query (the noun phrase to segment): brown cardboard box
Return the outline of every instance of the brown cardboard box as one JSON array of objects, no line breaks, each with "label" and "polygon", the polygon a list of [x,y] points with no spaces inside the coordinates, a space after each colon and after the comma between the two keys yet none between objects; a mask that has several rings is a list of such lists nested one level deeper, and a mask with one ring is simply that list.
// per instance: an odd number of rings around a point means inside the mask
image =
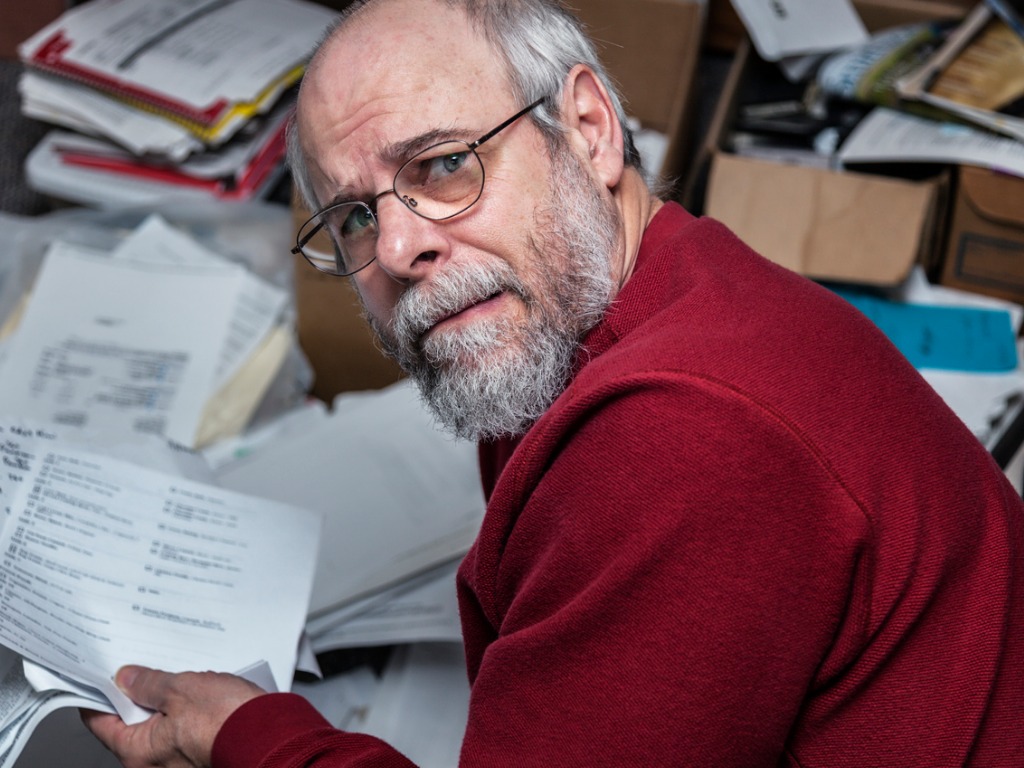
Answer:
[{"label": "brown cardboard box", "polygon": [[[740,85],[758,61],[748,40],[741,42],[722,92],[699,163],[707,167],[706,189],[700,176],[693,176],[686,200],[688,206],[725,223],[753,248],[770,259],[813,278],[884,286],[899,283],[918,261],[930,267],[937,259],[947,186],[945,174],[919,181],[775,163],[732,155],[723,148],[730,125],[734,122]],[[699,201],[698,187],[705,192],[703,202]]]},{"label": "brown cardboard box", "polygon": [[959,169],[948,240],[948,246],[940,280],[941,284],[1024,303],[1024,179],[980,168],[963,167]]},{"label": "brown cardboard box", "polygon": [[858,173],[829,171],[744,158],[722,153],[713,158],[706,212],[734,230],[751,247],[773,261],[815,279],[885,286],[903,282],[916,262],[929,263],[933,256],[941,189],[941,179],[917,182]]},{"label": "brown cardboard box", "polygon": [[28,2],[21,0],[0,0],[0,17],[3,21],[0,25],[0,58],[14,59],[18,57],[17,46],[61,15],[72,4],[67,0],[35,0]]},{"label": "brown cardboard box", "polygon": [[604,65],[624,96],[627,114],[638,119],[643,127],[666,134],[669,144],[661,169],[650,169],[671,186],[684,177],[692,138],[692,118],[693,82],[701,46],[701,8],[699,3],[687,0],[568,0],[568,4],[586,26]]},{"label": "brown cardboard box", "polygon": [[[398,380],[403,375],[397,365],[383,355],[377,346],[372,331],[362,317],[358,299],[348,279],[324,274],[313,267],[300,255],[296,254],[293,273],[298,340],[316,375],[311,394],[329,403],[338,392],[381,388]],[[296,232],[309,215],[301,204],[293,202],[293,223]]]}]

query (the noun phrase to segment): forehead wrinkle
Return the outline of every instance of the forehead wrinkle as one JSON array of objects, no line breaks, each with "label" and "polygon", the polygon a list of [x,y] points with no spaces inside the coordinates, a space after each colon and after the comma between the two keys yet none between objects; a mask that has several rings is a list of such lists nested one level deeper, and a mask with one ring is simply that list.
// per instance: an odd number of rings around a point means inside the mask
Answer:
[{"label": "forehead wrinkle", "polygon": [[[429,130],[408,139],[389,143],[376,154],[383,165],[392,166],[395,172],[415,154],[436,144],[454,140],[467,141],[468,131],[454,128],[440,128]],[[377,196],[379,192],[366,192],[350,184],[337,185],[334,195],[324,205],[324,207],[344,202],[367,201]]]},{"label": "forehead wrinkle", "polygon": [[381,160],[387,164],[398,166],[405,162],[419,152],[439,143],[452,140],[466,141],[469,131],[453,128],[439,128],[429,130],[408,139],[390,143],[380,153]]}]

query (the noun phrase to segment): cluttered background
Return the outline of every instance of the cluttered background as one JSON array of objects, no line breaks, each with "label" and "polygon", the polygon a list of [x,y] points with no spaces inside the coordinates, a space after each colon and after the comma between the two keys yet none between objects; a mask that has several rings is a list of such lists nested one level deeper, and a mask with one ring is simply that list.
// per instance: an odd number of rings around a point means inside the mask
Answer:
[{"label": "cluttered background", "polygon": [[[472,447],[439,434],[408,385],[374,345],[347,282],[318,273],[289,251],[308,212],[294,196],[284,159],[283,129],[307,58],[323,27],[345,3],[304,0],[41,0],[30,5],[0,0],[0,315],[0,453],[29,473],[38,440],[58,440],[135,458],[230,492],[316,511],[324,520],[303,630],[310,659],[293,684],[339,726],[379,734],[425,766],[455,764],[467,701],[451,574],[472,541],[483,510]],[[773,0],[571,0],[623,92],[646,170],[667,196],[726,223],[763,255],[830,287],[873,318],[1021,487],[1024,385],[1019,343],[1024,283],[1024,4],[1017,0]],[[0,716],[0,765],[95,766],[115,765],[76,721],[82,690],[45,688],[36,677]],[[0,484],[0,500],[12,511],[20,498],[22,478]]]}]

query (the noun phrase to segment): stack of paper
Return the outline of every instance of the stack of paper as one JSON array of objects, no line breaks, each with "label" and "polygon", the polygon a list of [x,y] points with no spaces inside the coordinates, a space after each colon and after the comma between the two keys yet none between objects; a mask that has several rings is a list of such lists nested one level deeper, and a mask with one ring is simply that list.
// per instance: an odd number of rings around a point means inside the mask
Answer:
[{"label": "stack of paper", "polygon": [[258,432],[241,438],[232,448],[229,441],[206,451],[220,485],[244,493],[293,503],[324,513],[325,523],[306,632],[316,652],[339,648],[434,640],[460,640],[460,631],[455,601],[455,567],[476,537],[484,509],[475,445],[446,435],[434,423],[409,381],[375,392],[340,394],[331,412],[315,408],[275,422],[269,435]]},{"label": "stack of paper", "polygon": [[242,431],[288,352],[291,336],[281,322],[288,293],[253,275],[249,270],[214,253],[154,216],[109,252],[60,241],[53,242],[41,267],[28,303],[6,348],[0,371],[0,399],[6,411],[56,424],[88,427],[95,435],[158,434],[191,449]]},{"label": "stack of paper", "polygon": [[195,167],[175,168],[168,163],[180,163],[197,152],[219,151],[257,117],[266,116],[265,125],[253,130],[246,149],[226,151],[216,162],[226,166],[227,190],[207,189],[208,194],[241,194],[261,187],[253,181],[270,156],[279,161],[283,152],[282,133],[286,108],[271,116],[274,106],[288,103],[312,50],[336,12],[308,0],[96,0],[73,8],[18,47],[26,68],[19,85],[25,115],[100,138],[156,167],[148,173],[142,160],[129,165],[123,158],[109,158],[115,149],[101,144],[88,147],[49,148],[49,169],[34,169],[33,176],[52,179],[56,168],[66,166],[79,174],[104,172],[154,182],[162,179],[179,191],[188,179],[209,180],[209,168],[197,173]]},{"label": "stack of paper", "polygon": [[291,102],[283,102],[270,114],[253,120],[234,138],[218,150],[195,153],[180,163],[140,158],[108,141],[62,130],[50,131],[28,155],[25,167],[26,180],[36,191],[79,204],[106,208],[119,207],[151,206],[179,200],[203,200],[212,197],[229,201],[265,198],[284,174],[285,127],[291,108]]},{"label": "stack of paper", "polygon": [[8,470],[1,490],[6,509],[0,517],[0,593],[4,604],[0,635],[0,765],[11,765],[40,720],[58,707],[76,707],[118,712],[127,722],[139,722],[149,714],[126,698],[113,684],[114,673],[124,663],[139,663],[172,671],[211,669],[242,674],[268,690],[289,690],[296,667],[316,671],[300,655],[300,642],[311,588],[320,516],[289,505],[248,497],[185,478],[177,471],[161,471],[80,448],[78,431],[33,427],[22,421],[0,420],[3,456]]}]

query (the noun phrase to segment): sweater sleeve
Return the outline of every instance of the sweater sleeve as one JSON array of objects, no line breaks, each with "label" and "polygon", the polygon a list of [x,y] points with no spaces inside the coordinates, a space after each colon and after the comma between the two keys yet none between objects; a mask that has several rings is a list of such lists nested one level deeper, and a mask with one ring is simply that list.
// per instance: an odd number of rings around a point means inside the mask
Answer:
[{"label": "sweater sleeve", "polygon": [[[560,424],[549,420],[523,445],[519,465],[497,489],[491,505],[517,511],[482,532],[471,574],[479,602],[471,608],[493,627],[493,636],[476,664],[462,766],[666,765],[717,766],[777,766],[806,693],[828,669],[828,650],[840,628],[868,523],[831,471],[791,426],[751,401],[718,386],[688,383],[682,391],[675,376],[655,374],[562,411]],[[532,461],[536,473],[521,470]]]},{"label": "sweater sleeve", "polygon": [[308,701],[294,693],[263,695],[249,701],[232,714],[218,733],[212,751],[212,767],[220,768],[412,768],[412,762],[377,738],[368,735],[344,732],[332,727]]}]

